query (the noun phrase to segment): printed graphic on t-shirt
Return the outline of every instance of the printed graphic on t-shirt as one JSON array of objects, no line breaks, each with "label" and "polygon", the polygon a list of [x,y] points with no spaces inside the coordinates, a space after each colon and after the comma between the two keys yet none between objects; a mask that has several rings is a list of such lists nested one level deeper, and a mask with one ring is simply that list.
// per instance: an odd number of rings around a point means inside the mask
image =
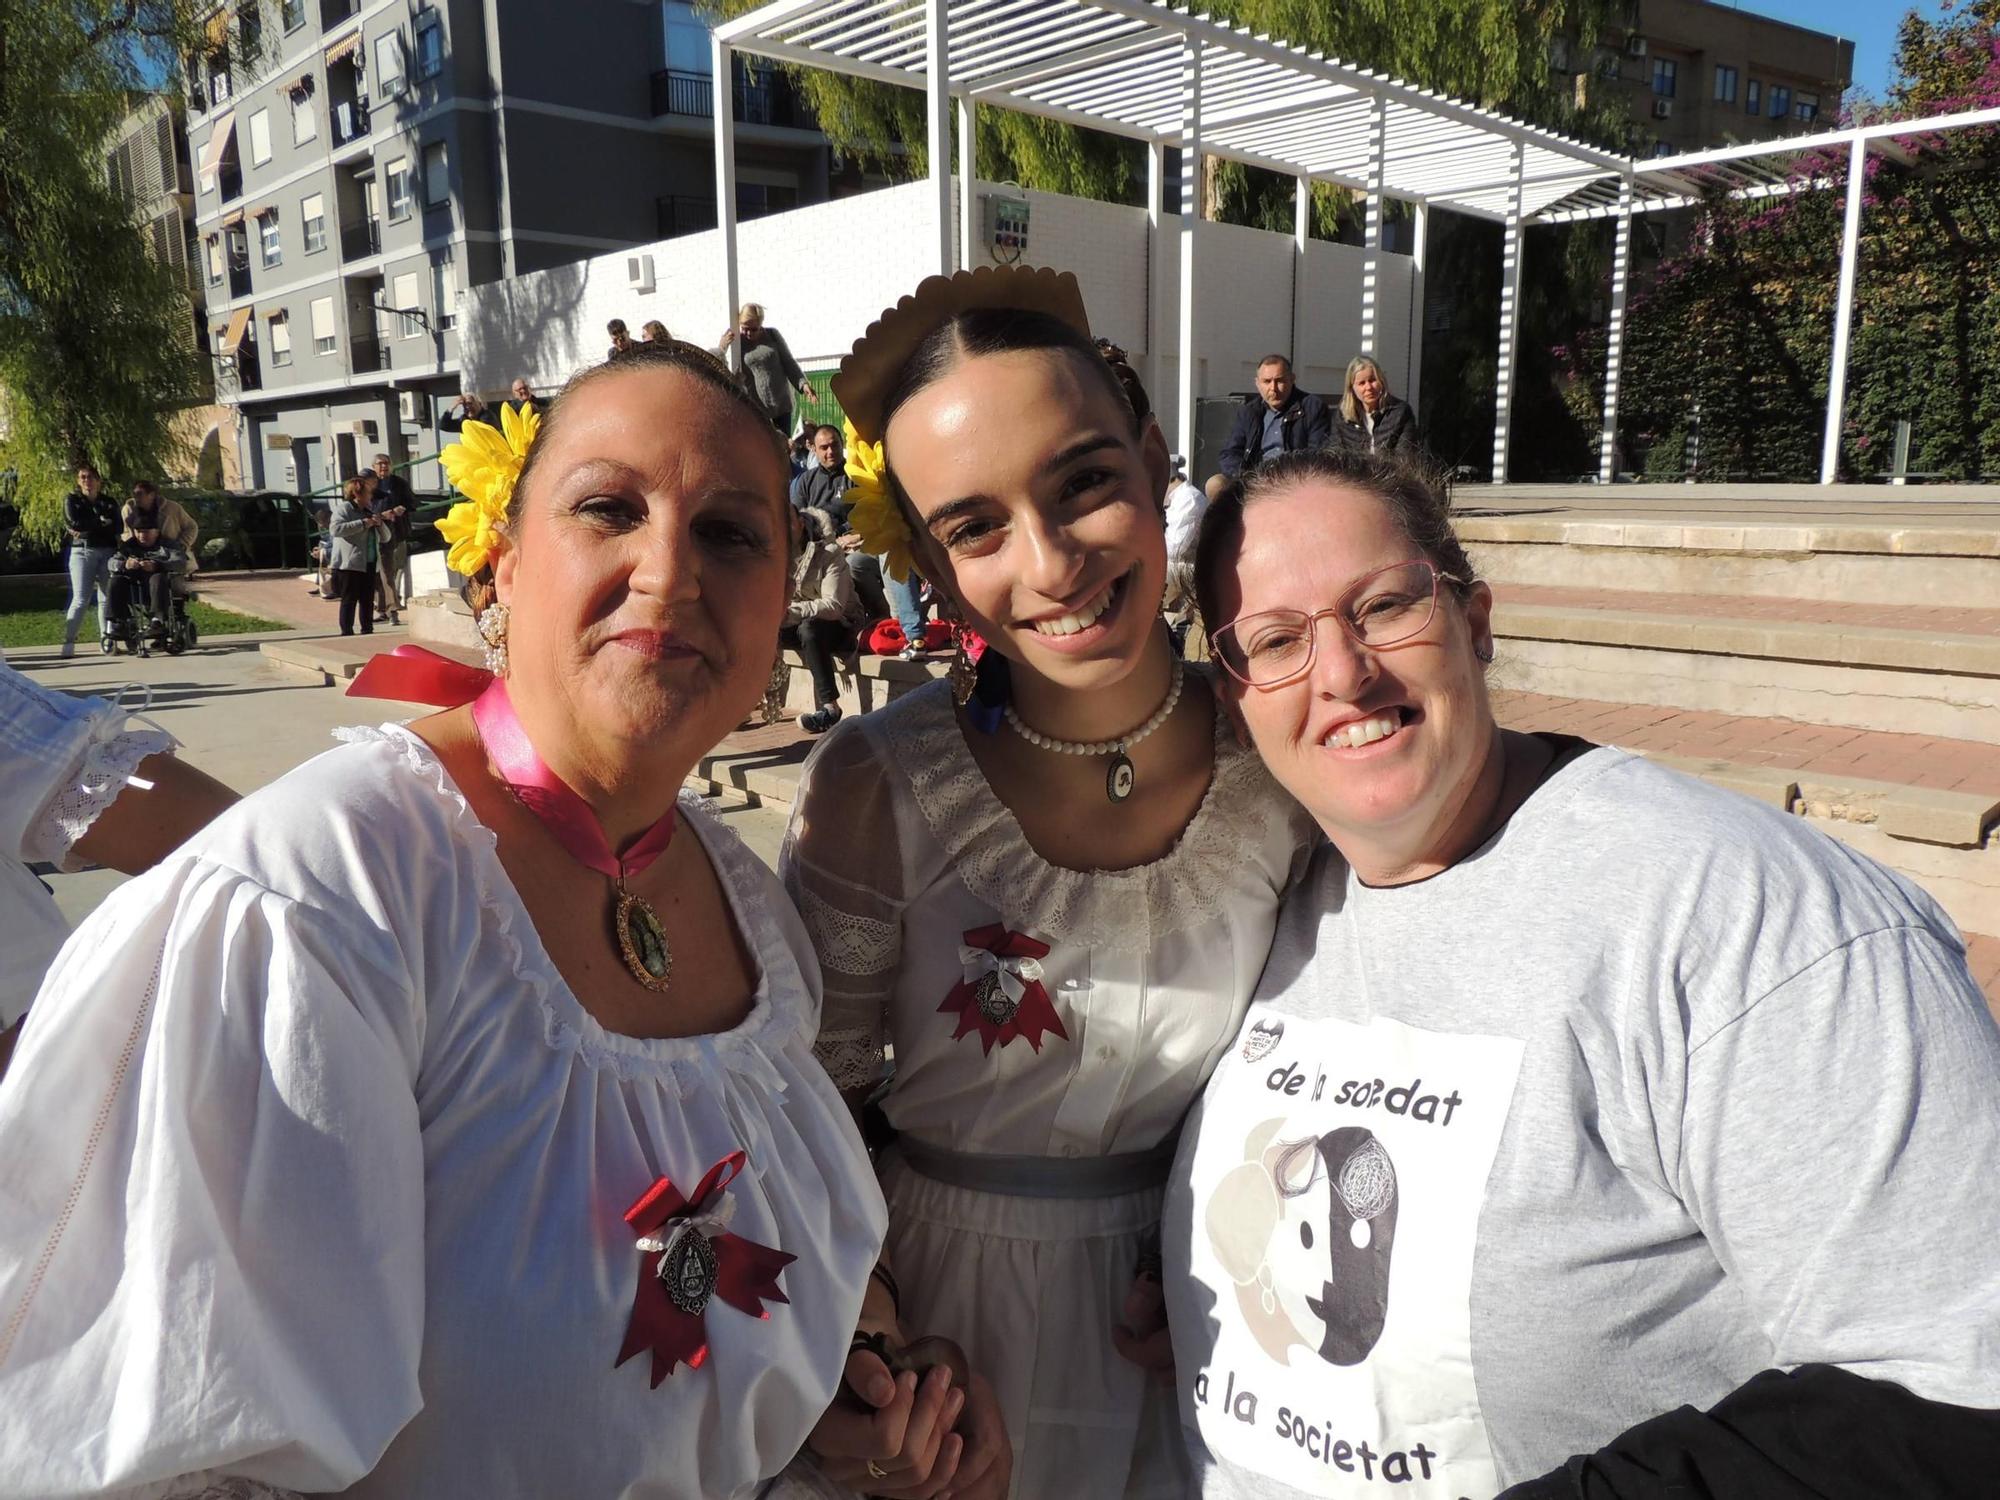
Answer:
[{"label": "printed graphic on t-shirt", "polygon": [[1500,1488],[1474,1386],[1470,1341],[1470,1285],[1479,1213],[1519,1070],[1523,1045],[1517,1039],[1427,1032],[1381,1017],[1368,1024],[1275,1016],[1258,1006],[1247,1016],[1239,1047],[1209,1085],[1193,1175],[1193,1273],[1214,1294],[1212,1355],[1203,1369],[1181,1371],[1184,1397],[1211,1452],[1239,1465],[1314,1495],[1357,1496],[1392,1490],[1413,1500],[1483,1499]]}]

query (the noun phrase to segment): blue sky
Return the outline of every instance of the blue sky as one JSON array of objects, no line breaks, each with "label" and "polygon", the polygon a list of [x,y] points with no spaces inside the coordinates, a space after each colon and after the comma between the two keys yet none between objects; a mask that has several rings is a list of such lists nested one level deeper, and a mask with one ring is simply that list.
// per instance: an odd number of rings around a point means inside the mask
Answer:
[{"label": "blue sky", "polygon": [[1716,3],[1851,38],[1856,44],[1854,75],[1856,85],[1878,98],[1886,93],[1891,74],[1897,29],[1903,16],[1913,8],[1933,20],[1944,14],[1941,0],[1710,0]]}]

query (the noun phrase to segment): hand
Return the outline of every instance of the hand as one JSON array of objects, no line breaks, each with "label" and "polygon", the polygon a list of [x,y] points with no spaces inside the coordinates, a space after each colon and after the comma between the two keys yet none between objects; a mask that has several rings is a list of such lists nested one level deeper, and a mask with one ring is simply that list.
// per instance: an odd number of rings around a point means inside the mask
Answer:
[{"label": "hand", "polygon": [[974,1372],[967,1392],[965,1409],[957,1424],[957,1434],[964,1439],[964,1451],[950,1489],[951,1500],[1005,1500],[1010,1490],[1013,1454],[999,1403],[988,1381]]},{"label": "hand", "polygon": [[808,398],[813,398],[816,394],[814,388],[809,380],[805,381],[801,381],[799,388],[800,394]]},{"label": "hand", "polygon": [[719,341],[721,345],[726,346],[738,338],[738,328],[732,324]]},{"label": "hand", "polygon": [[913,1371],[894,1376],[885,1362],[869,1349],[858,1349],[849,1355],[842,1389],[807,1439],[826,1477],[843,1486],[873,1496],[931,1500],[952,1488],[967,1441],[952,1429],[966,1406],[968,1392],[952,1389],[950,1370],[939,1364],[920,1377]]},{"label": "hand", "polygon": [[838,545],[843,551],[852,552],[860,549],[863,544],[863,538],[857,533],[851,531],[841,534],[836,540]]}]

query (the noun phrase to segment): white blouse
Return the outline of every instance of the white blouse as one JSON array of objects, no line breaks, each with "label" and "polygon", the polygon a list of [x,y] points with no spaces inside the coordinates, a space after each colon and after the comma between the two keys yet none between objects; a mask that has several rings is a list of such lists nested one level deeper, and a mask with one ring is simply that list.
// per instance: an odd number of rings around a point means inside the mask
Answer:
[{"label": "white blouse", "polygon": [[[1315,831],[1216,712],[1215,765],[1204,800],[1176,846],[1160,860],[1119,872],[1065,870],[1041,858],[969,754],[946,686],[940,682],[838,727],[811,758],[786,849],[785,876],[820,953],[828,996],[818,1051],[843,1089],[874,1083],[893,1044],[896,1083],[883,1108],[896,1128],[931,1145],[966,1152],[1083,1158],[1147,1150],[1171,1135],[1235,1031],[1264,961],[1280,892]],[[1047,1033],[1038,1049],[1018,1035],[990,1048],[940,1007],[967,974],[962,951],[972,933],[996,922],[1047,947],[1039,977],[1066,1036]]]},{"label": "white blouse", "polygon": [[118,796],[140,760],[173,749],[173,737],[156,729],[127,730],[128,714],[121,705],[98,698],[76,698],[41,686],[0,662],[0,957],[0,1031],[22,1017],[69,929],[52,896],[27,866],[37,861],[68,869],[71,847]]},{"label": "white blouse", "polygon": [[[652,1041],[605,1032],[558,975],[481,826],[434,755],[413,734],[366,730],[237,806],[168,862],[113,894],[58,957],[0,1101],[0,1497],[238,1493],[251,1486],[386,1496],[733,1497],[784,1466],[833,1395],[886,1211],[848,1114],[813,1058],[819,987],[806,936],[772,875],[692,797],[680,801],[685,826],[712,858],[760,975],[750,1014],[726,1034]],[[732,1234],[791,1255],[761,1320],[714,1297],[702,1315],[709,1353],[652,1387],[647,1352],[618,1365],[642,1263],[624,1213],[662,1174],[685,1191],[734,1150],[749,1161],[728,1191]]]}]

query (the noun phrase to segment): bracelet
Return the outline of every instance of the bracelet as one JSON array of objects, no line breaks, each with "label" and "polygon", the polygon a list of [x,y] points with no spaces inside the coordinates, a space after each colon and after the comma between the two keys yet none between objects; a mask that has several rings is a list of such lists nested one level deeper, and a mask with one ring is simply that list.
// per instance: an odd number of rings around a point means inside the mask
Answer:
[{"label": "bracelet", "polygon": [[898,1284],[892,1272],[879,1260],[872,1268],[869,1274],[871,1279],[879,1281],[891,1299],[892,1309],[900,1322],[900,1293]]}]

